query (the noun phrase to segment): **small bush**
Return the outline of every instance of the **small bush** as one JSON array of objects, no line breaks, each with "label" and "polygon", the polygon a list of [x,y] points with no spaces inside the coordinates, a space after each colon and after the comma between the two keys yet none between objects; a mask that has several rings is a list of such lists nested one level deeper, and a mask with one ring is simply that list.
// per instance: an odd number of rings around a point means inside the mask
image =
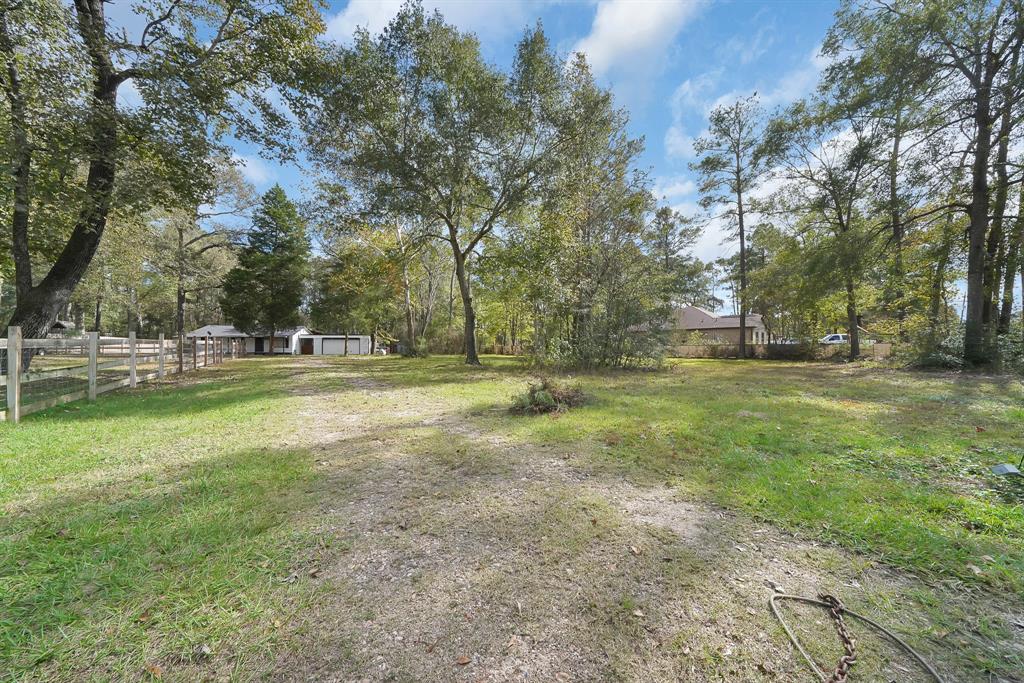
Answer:
[{"label": "small bush", "polygon": [[518,414],[535,414],[555,412],[561,412],[583,404],[585,398],[581,385],[557,381],[549,377],[540,377],[537,382],[532,382],[525,393],[517,395],[513,398],[512,412]]}]

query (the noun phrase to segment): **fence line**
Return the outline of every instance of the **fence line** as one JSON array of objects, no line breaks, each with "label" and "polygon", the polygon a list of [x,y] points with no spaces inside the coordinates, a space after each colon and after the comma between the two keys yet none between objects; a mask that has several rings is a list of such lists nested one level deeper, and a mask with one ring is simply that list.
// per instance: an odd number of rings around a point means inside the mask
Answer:
[{"label": "fence line", "polygon": [[[817,343],[805,344],[755,344],[751,343],[746,345],[749,357],[782,360],[826,360],[850,354],[848,345],[829,345]],[[710,343],[691,345],[684,344],[670,346],[667,351],[668,357],[681,358],[739,358],[739,344],[722,344]],[[862,345],[860,358],[884,359],[892,355],[893,345],[885,341]]]},{"label": "fence line", "polygon": [[6,386],[5,401],[0,404],[0,419],[17,423],[25,415],[73,401],[85,399],[92,401],[100,394],[124,387],[134,388],[140,383],[221,363],[245,355],[244,343],[241,339],[206,337],[200,345],[197,339],[167,338],[162,333],[155,339],[138,339],[133,331],[127,338],[101,337],[96,331],[77,338],[22,339],[20,326],[8,327],[6,338],[0,338],[0,385]]}]

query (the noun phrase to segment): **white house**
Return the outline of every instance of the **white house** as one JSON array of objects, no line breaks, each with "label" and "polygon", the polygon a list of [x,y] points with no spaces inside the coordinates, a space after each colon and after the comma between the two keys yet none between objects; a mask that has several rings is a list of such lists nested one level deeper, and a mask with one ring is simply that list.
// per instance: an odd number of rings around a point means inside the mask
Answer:
[{"label": "white house", "polygon": [[[372,353],[371,336],[364,335],[323,334],[303,326],[274,331],[273,354],[308,355],[368,355]],[[229,325],[207,325],[190,332],[186,335],[188,339],[210,337],[239,338],[244,339],[246,352],[254,354],[271,354],[271,341],[268,334],[249,335]]]}]

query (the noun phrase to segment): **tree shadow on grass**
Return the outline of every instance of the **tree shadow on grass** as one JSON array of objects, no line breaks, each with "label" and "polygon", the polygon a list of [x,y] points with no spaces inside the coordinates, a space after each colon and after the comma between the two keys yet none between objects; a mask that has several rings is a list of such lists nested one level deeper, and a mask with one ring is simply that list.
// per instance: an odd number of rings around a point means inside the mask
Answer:
[{"label": "tree shadow on grass", "polygon": [[309,495],[304,491],[312,477],[312,460],[304,449],[251,449],[232,452],[153,475],[143,475],[68,496],[56,495],[0,521],[0,582],[4,595],[0,618],[0,670],[60,678],[84,673],[115,678],[139,676],[149,651],[175,652],[187,660],[202,645],[233,638],[243,628],[267,628],[256,622],[277,604],[271,592],[299,557],[316,547],[292,517]]}]

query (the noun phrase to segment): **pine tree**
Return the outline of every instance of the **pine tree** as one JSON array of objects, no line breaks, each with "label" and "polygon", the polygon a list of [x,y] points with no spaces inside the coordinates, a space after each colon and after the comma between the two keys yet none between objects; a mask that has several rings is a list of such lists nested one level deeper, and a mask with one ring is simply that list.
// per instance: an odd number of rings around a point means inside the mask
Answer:
[{"label": "pine tree", "polygon": [[275,332],[285,327],[297,324],[308,267],[309,247],[304,224],[296,207],[278,184],[263,194],[260,206],[254,217],[252,229],[247,233],[247,242],[239,254],[238,266],[232,269],[225,278],[221,305],[227,317],[237,328],[246,333],[268,332],[271,340],[269,352],[273,353],[273,337]]}]

